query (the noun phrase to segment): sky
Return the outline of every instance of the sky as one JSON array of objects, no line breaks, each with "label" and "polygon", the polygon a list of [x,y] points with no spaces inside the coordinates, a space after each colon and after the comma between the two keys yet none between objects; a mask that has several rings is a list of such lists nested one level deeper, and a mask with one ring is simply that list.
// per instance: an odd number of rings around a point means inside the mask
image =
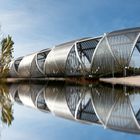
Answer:
[{"label": "sky", "polygon": [[139,14],[140,2],[139,0],[82,0],[24,0],[0,0],[0,18],[1,32],[4,36],[8,35],[8,34],[12,36],[14,43],[15,41],[14,48],[14,56],[15,58],[34,52],[47,48],[52,47],[55,45],[68,41],[84,37],[93,37],[101,35],[106,32],[109,32],[115,30],[132,27],[140,27],[140,18]]}]

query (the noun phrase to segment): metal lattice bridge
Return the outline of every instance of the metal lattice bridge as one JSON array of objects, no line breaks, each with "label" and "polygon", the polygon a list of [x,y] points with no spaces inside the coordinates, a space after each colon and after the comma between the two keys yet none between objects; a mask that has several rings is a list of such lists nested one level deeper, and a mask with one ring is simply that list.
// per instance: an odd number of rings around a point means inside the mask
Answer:
[{"label": "metal lattice bridge", "polygon": [[78,76],[83,77],[81,76],[92,77],[97,76],[120,75],[122,74],[124,76],[129,73],[129,74],[140,73],[140,67],[139,63],[140,53],[140,28],[130,28],[132,29],[127,29],[115,31],[108,33],[106,33],[98,37],[90,38],[85,38],[72,41],[63,44],[57,45],[51,48],[45,49],[35,53],[18,58],[12,61],[10,65],[10,76],[13,77],[28,77],[26,78],[33,77],[65,77],[74,76],[74,77]]}]

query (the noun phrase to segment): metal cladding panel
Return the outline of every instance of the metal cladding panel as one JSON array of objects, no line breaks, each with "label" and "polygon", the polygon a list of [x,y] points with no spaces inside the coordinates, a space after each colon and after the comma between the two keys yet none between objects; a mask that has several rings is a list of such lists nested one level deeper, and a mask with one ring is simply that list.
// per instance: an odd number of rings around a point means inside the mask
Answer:
[{"label": "metal cladding panel", "polygon": [[133,47],[134,47],[134,44],[137,37],[140,32],[140,31],[135,32],[137,31],[133,32],[127,32],[115,35],[112,33],[111,35],[111,33],[107,35],[108,42],[112,52],[113,56],[115,60],[118,64],[121,67],[128,66],[129,64],[130,59]]},{"label": "metal cladding panel", "polygon": [[48,49],[41,50],[41,51],[37,53],[36,58],[36,64],[39,70],[42,74],[43,75],[45,76],[45,62],[48,55],[51,50],[50,48],[46,48]]},{"label": "metal cladding panel", "polygon": [[93,55],[91,68],[92,74],[111,74],[112,72],[116,72],[123,71],[124,68],[129,66],[129,64],[131,57],[133,51],[132,51],[136,44],[136,39],[137,41],[140,31],[139,27],[138,29],[121,30],[119,31],[112,32],[108,34],[107,35],[106,33],[97,46],[97,48]]},{"label": "metal cladding panel", "polygon": [[71,50],[74,46],[74,44],[78,41],[86,39],[87,38],[83,38],[81,39],[80,39],[69,42],[62,44],[59,45],[54,47],[49,53],[46,59],[45,64],[45,74],[48,76],[65,76],[66,72],[66,67],[67,59]]},{"label": "metal cladding panel", "polygon": [[96,47],[98,43],[98,41],[101,37],[97,38],[87,38],[82,40],[82,39],[76,42],[72,49],[70,51],[67,58],[66,65],[66,75],[69,76],[78,76],[87,75],[90,71],[91,60],[93,53],[93,52]]},{"label": "metal cladding panel", "polygon": [[33,77],[40,77],[45,76],[43,74],[38,67],[38,64],[35,62],[37,62],[36,57],[37,59],[37,55],[36,54],[32,61],[30,68],[30,76]]},{"label": "metal cladding panel", "polygon": [[101,38],[92,38],[94,39],[89,39],[84,41],[78,42],[78,53],[80,57],[81,53],[86,56],[90,64],[91,62],[91,61],[94,50],[96,47],[100,39]]},{"label": "metal cladding panel", "polygon": [[36,53],[26,56],[21,60],[18,71],[20,77],[29,77],[27,78],[32,77],[39,77],[43,76],[42,72],[40,71],[36,62],[37,53]]},{"label": "metal cladding panel", "polygon": [[115,62],[109,48],[106,40],[106,36],[102,38],[97,47],[93,55],[93,60],[92,58],[91,66],[92,74],[96,75],[97,74],[106,74],[110,72],[111,70],[112,72],[114,68],[113,66]]},{"label": "metal cladding panel", "polygon": [[19,65],[23,57],[20,57],[10,62],[9,69],[9,76],[14,77],[18,77],[18,71]]},{"label": "metal cladding panel", "polygon": [[65,118],[70,119],[72,119],[73,121],[74,117],[71,112],[68,106],[68,104],[66,98],[64,87],[55,87],[49,86],[51,87],[47,87],[45,91],[45,100],[47,105],[49,109],[54,115]]},{"label": "metal cladding panel", "polygon": [[45,64],[45,71],[46,75],[48,75],[55,76],[53,75],[60,76],[58,75],[64,76],[65,72],[66,61],[69,53],[71,49],[73,46],[74,42],[70,42],[72,43],[64,44],[57,46],[51,50],[46,59]]},{"label": "metal cladding panel", "polygon": [[33,61],[36,61],[34,60],[35,58],[36,53],[33,54],[29,55],[28,55],[23,58],[19,65],[19,69],[18,70],[20,78],[21,77],[31,77],[31,66]]},{"label": "metal cladding panel", "polygon": [[10,77],[18,77],[18,74],[15,68],[14,62],[16,61],[14,60],[12,61],[11,61],[9,69],[9,73]]},{"label": "metal cladding panel", "polygon": [[73,46],[69,53],[68,57],[67,58],[65,69],[66,70],[66,74],[67,76],[71,76],[78,75],[82,73],[82,66],[80,65],[82,65],[79,60],[76,53],[75,48],[75,46]]}]

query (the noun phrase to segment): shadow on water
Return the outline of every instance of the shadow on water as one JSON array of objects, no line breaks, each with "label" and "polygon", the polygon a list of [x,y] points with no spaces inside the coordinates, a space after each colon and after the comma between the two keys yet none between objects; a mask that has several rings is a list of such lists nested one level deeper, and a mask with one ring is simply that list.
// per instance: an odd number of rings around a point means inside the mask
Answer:
[{"label": "shadow on water", "polygon": [[117,86],[106,84],[107,85],[101,84],[88,84],[84,85],[62,82],[53,82],[39,83],[35,83],[29,82],[31,83],[19,83],[13,84],[6,86],[2,85],[0,88],[1,94],[0,102],[1,110],[1,120],[7,124],[10,125],[13,119],[12,110],[12,103],[16,102],[16,103],[39,110],[43,112],[50,113],[54,114],[56,116],[71,120],[82,123],[91,124],[95,124],[103,126],[103,127],[119,131],[134,133],[140,134],[140,88],[136,87]]}]

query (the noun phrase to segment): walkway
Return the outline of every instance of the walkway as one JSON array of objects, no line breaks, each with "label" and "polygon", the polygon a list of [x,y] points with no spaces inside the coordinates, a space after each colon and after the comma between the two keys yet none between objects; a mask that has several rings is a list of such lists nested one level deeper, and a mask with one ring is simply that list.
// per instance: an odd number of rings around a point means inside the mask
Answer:
[{"label": "walkway", "polygon": [[140,76],[129,76],[131,77],[127,77],[115,78],[100,78],[99,81],[112,84],[119,84],[131,86],[139,86],[140,88]]}]

